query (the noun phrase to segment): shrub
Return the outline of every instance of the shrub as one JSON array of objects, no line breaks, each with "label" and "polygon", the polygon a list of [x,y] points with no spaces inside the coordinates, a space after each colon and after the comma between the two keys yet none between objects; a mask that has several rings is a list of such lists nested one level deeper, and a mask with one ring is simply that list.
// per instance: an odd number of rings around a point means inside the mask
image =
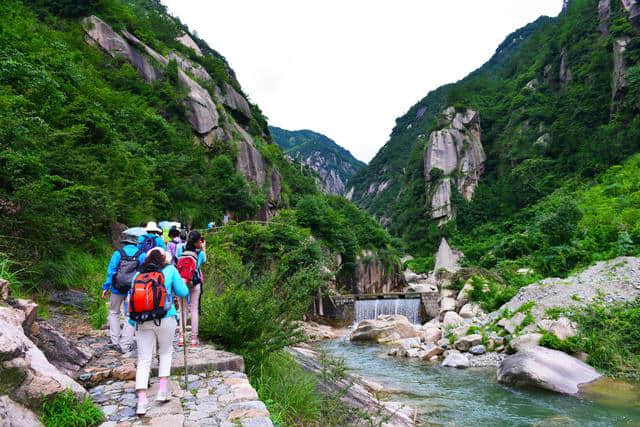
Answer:
[{"label": "shrub", "polygon": [[75,396],[71,390],[67,390],[57,395],[50,401],[43,403],[41,407],[41,421],[47,427],[90,427],[97,426],[105,420],[101,410],[93,404],[92,400],[88,397],[80,400]]}]

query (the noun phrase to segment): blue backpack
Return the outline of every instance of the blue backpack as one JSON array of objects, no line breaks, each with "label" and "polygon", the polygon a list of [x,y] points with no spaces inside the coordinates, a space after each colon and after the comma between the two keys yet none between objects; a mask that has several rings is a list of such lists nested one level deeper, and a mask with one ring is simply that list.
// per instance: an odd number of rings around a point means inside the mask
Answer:
[{"label": "blue backpack", "polygon": [[157,246],[156,241],[156,237],[154,236],[145,236],[142,242],[140,242],[139,247],[140,250],[145,253]]}]

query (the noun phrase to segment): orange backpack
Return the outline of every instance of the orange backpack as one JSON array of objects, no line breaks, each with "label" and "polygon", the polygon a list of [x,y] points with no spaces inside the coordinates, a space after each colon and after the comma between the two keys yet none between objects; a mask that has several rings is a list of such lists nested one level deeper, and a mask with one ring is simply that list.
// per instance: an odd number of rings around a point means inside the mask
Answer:
[{"label": "orange backpack", "polygon": [[156,325],[159,326],[162,318],[164,318],[171,307],[171,296],[166,290],[164,283],[164,277],[162,272],[155,266],[146,270],[137,276],[132,287],[130,292],[129,311],[129,316],[131,320],[142,323],[146,321],[153,320]]}]

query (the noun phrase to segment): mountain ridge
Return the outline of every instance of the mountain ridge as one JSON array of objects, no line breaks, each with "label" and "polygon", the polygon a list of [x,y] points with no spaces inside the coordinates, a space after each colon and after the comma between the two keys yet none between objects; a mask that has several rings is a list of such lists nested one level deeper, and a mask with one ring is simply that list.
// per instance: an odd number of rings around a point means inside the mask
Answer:
[{"label": "mountain ridge", "polygon": [[285,154],[289,155],[293,160],[298,161],[312,169],[319,177],[323,188],[326,193],[344,195],[346,187],[346,182],[359,170],[367,165],[363,162],[357,159],[346,149],[327,136],[315,131],[307,129],[293,130],[288,130],[274,126],[269,126],[270,133],[274,142],[282,148]]}]

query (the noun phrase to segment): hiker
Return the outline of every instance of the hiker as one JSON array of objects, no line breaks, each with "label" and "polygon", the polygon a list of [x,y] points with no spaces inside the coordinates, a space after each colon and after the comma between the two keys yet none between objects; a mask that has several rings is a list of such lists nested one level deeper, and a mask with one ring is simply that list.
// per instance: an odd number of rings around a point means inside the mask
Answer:
[{"label": "hiker", "polygon": [[[177,254],[178,258],[177,267],[182,277],[186,282],[189,289],[189,302],[191,318],[191,336],[190,347],[200,347],[198,336],[199,330],[200,298],[202,294],[203,276],[201,268],[206,261],[206,244],[203,237],[196,231],[192,231],[189,235],[187,242],[184,246],[178,248]],[[178,346],[184,346],[184,337],[180,328]],[[180,301],[181,305],[185,301]]]},{"label": "hiker", "polygon": [[178,314],[173,303],[173,295],[184,298],[188,295],[188,289],[175,267],[171,265],[169,255],[164,249],[156,247],[148,253],[141,268],[141,272],[134,276],[129,303],[130,323],[136,327],[136,338],[138,353],[136,377],[136,390],[138,399],[137,414],[144,415],[148,408],[148,401],[146,393],[148,386],[152,357],[156,340],[158,344],[159,362],[158,366],[159,386],[155,401],[164,402],[169,400],[171,395],[168,385],[172,361],[173,345]]},{"label": "hiker", "polygon": [[162,229],[160,229],[154,221],[149,221],[146,225],[145,229],[146,233],[142,235],[138,238],[138,248],[146,253],[148,253],[152,248],[159,247],[163,249],[166,249],[165,243],[162,237]]},{"label": "hiker", "polygon": [[171,253],[172,258],[172,262],[175,266],[177,263],[177,251],[179,247],[182,243],[180,236],[180,232],[174,225],[169,231],[168,235],[169,237],[169,241],[167,245],[167,252]]},{"label": "hiker", "polygon": [[111,343],[111,347],[123,353],[126,353],[132,350],[134,331],[126,320],[122,329],[120,325],[120,317],[121,309],[130,289],[133,277],[138,271],[145,258],[146,253],[138,249],[136,240],[132,237],[128,236],[123,236],[121,242],[124,246],[114,252],[107,268],[107,276],[102,288],[102,298],[106,299],[109,293],[109,311],[108,320]]}]

